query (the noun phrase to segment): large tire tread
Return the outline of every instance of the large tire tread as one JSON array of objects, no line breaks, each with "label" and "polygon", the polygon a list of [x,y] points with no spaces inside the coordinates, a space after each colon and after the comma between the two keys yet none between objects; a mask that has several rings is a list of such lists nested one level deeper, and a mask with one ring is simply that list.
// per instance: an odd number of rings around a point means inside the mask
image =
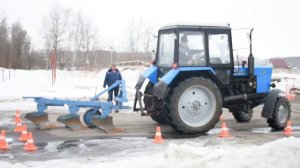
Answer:
[{"label": "large tire tread", "polygon": [[[152,111],[148,111],[148,114],[149,112],[151,119],[160,124],[165,125],[169,123],[167,119],[167,117],[165,113],[166,109],[164,107],[163,110],[157,111],[159,110],[155,109]],[[149,82],[146,87],[145,90],[144,94],[152,94],[153,86],[153,84]],[[153,99],[144,97],[143,102],[144,100],[145,107],[149,105],[150,103],[153,104],[152,100]],[[152,102],[149,102],[150,101]]]},{"label": "large tire tread", "polygon": [[[267,122],[274,132],[275,131],[279,131],[283,130],[286,126],[287,125],[287,121],[290,119],[291,115],[291,109],[289,101],[284,97],[279,97],[276,102],[273,113],[273,117],[272,119],[268,119]],[[288,114],[287,119],[284,123],[280,123],[279,119],[278,118],[278,113],[280,105],[283,105],[281,104],[286,104],[286,105],[288,109]]]},{"label": "large tire tread", "polygon": [[251,119],[253,115],[253,109],[249,109],[249,111],[247,112],[245,111],[247,110],[242,107],[241,107],[233,110],[231,110],[232,112],[232,114],[237,122],[244,123],[250,122]]},{"label": "large tire tread", "polygon": [[[218,88],[215,83],[210,80],[210,79],[202,77],[192,77],[186,79],[182,82],[177,85],[174,90],[170,92],[166,99],[166,106],[168,110],[167,111],[167,118],[169,122],[169,125],[175,130],[181,133],[188,134],[203,134],[207,132],[215,126],[215,125],[219,120],[219,116],[221,115],[222,111],[222,97]],[[210,121],[206,124],[200,128],[196,127],[191,127],[187,125],[181,120],[177,111],[177,109],[178,105],[173,103],[178,101],[180,95],[176,94],[182,92],[185,88],[185,87],[191,85],[189,84],[202,85],[200,84],[205,85],[212,91],[215,96],[216,100],[216,109],[215,113]]]}]

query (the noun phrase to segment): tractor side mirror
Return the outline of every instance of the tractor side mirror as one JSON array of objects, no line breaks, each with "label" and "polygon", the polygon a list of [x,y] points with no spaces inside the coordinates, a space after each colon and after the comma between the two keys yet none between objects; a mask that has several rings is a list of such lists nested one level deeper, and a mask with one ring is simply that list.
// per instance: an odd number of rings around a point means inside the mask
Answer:
[{"label": "tractor side mirror", "polygon": [[270,86],[270,87],[275,88],[276,86],[275,82],[274,84],[273,82]]},{"label": "tractor side mirror", "polygon": [[247,61],[242,61],[242,67],[244,68],[247,63]]},{"label": "tractor side mirror", "polygon": [[157,51],[153,50],[151,52],[151,60],[154,61],[155,60],[156,52]]}]

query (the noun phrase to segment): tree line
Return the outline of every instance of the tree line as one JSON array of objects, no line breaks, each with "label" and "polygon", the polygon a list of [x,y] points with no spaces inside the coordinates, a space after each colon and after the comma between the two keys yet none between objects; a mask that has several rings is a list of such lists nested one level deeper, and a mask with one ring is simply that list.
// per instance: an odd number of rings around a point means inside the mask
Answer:
[{"label": "tree line", "polygon": [[0,66],[2,67],[16,69],[28,69],[32,67],[30,67],[31,61],[31,56],[30,49],[31,45],[30,38],[27,33],[19,22],[12,24],[9,28],[6,17],[2,17],[1,19],[0,17]]},{"label": "tree line", "polygon": [[20,22],[13,23],[12,25],[8,25],[8,18],[4,16],[0,16],[0,67],[12,69],[46,69],[50,68],[51,56],[55,55],[56,57],[57,68],[62,69],[72,69],[95,68],[108,65],[113,63],[131,60],[136,60],[149,61],[151,56],[151,47],[155,42],[153,25],[149,22],[142,20],[133,20],[128,24],[127,39],[127,50],[122,52],[115,51],[113,45],[105,49],[103,42],[99,37],[99,33],[92,21],[81,13],[65,7],[57,2],[51,6],[48,13],[44,16],[40,30],[39,35],[43,40],[43,45],[42,49],[35,49],[31,43],[31,38]]}]

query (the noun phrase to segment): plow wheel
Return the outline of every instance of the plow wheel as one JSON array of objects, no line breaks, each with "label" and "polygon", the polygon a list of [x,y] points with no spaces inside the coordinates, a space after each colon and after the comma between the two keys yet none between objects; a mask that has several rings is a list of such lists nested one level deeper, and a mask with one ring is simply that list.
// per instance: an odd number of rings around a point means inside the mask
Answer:
[{"label": "plow wheel", "polygon": [[25,118],[31,121],[32,122],[41,129],[46,129],[55,128],[59,126],[54,123],[50,123],[48,117],[48,113],[42,112],[33,112],[25,114]]},{"label": "plow wheel", "polygon": [[84,122],[89,128],[93,128],[97,127],[93,124],[93,119],[94,115],[100,115],[101,113],[96,109],[90,109],[86,111],[83,117]]},{"label": "plow wheel", "polygon": [[70,128],[75,131],[79,130],[83,130],[87,128],[88,127],[86,127],[82,124],[80,120],[80,116],[76,114],[66,114],[68,115],[63,115],[58,117],[57,120],[57,121],[62,123],[66,125],[66,127]]}]

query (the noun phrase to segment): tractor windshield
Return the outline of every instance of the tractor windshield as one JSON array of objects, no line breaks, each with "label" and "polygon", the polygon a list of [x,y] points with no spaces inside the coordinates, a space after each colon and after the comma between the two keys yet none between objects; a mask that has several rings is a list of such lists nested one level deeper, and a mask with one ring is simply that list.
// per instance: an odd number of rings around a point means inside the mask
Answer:
[{"label": "tractor windshield", "polygon": [[172,63],[174,63],[174,56],[175,46],[176,34],[173,32],[168,32],[160,34],[159,41],[158,55],[157,64],[160,66],[171,66]]},{"label": "tractor windshield", "polygon": [[179,34],[179,40],[180,38],[179,45],[179,65],[184,66],[202,66],[206,65],[206,58],[204,50],[204,34],[203,32],[195,31],[181,31]]}]

